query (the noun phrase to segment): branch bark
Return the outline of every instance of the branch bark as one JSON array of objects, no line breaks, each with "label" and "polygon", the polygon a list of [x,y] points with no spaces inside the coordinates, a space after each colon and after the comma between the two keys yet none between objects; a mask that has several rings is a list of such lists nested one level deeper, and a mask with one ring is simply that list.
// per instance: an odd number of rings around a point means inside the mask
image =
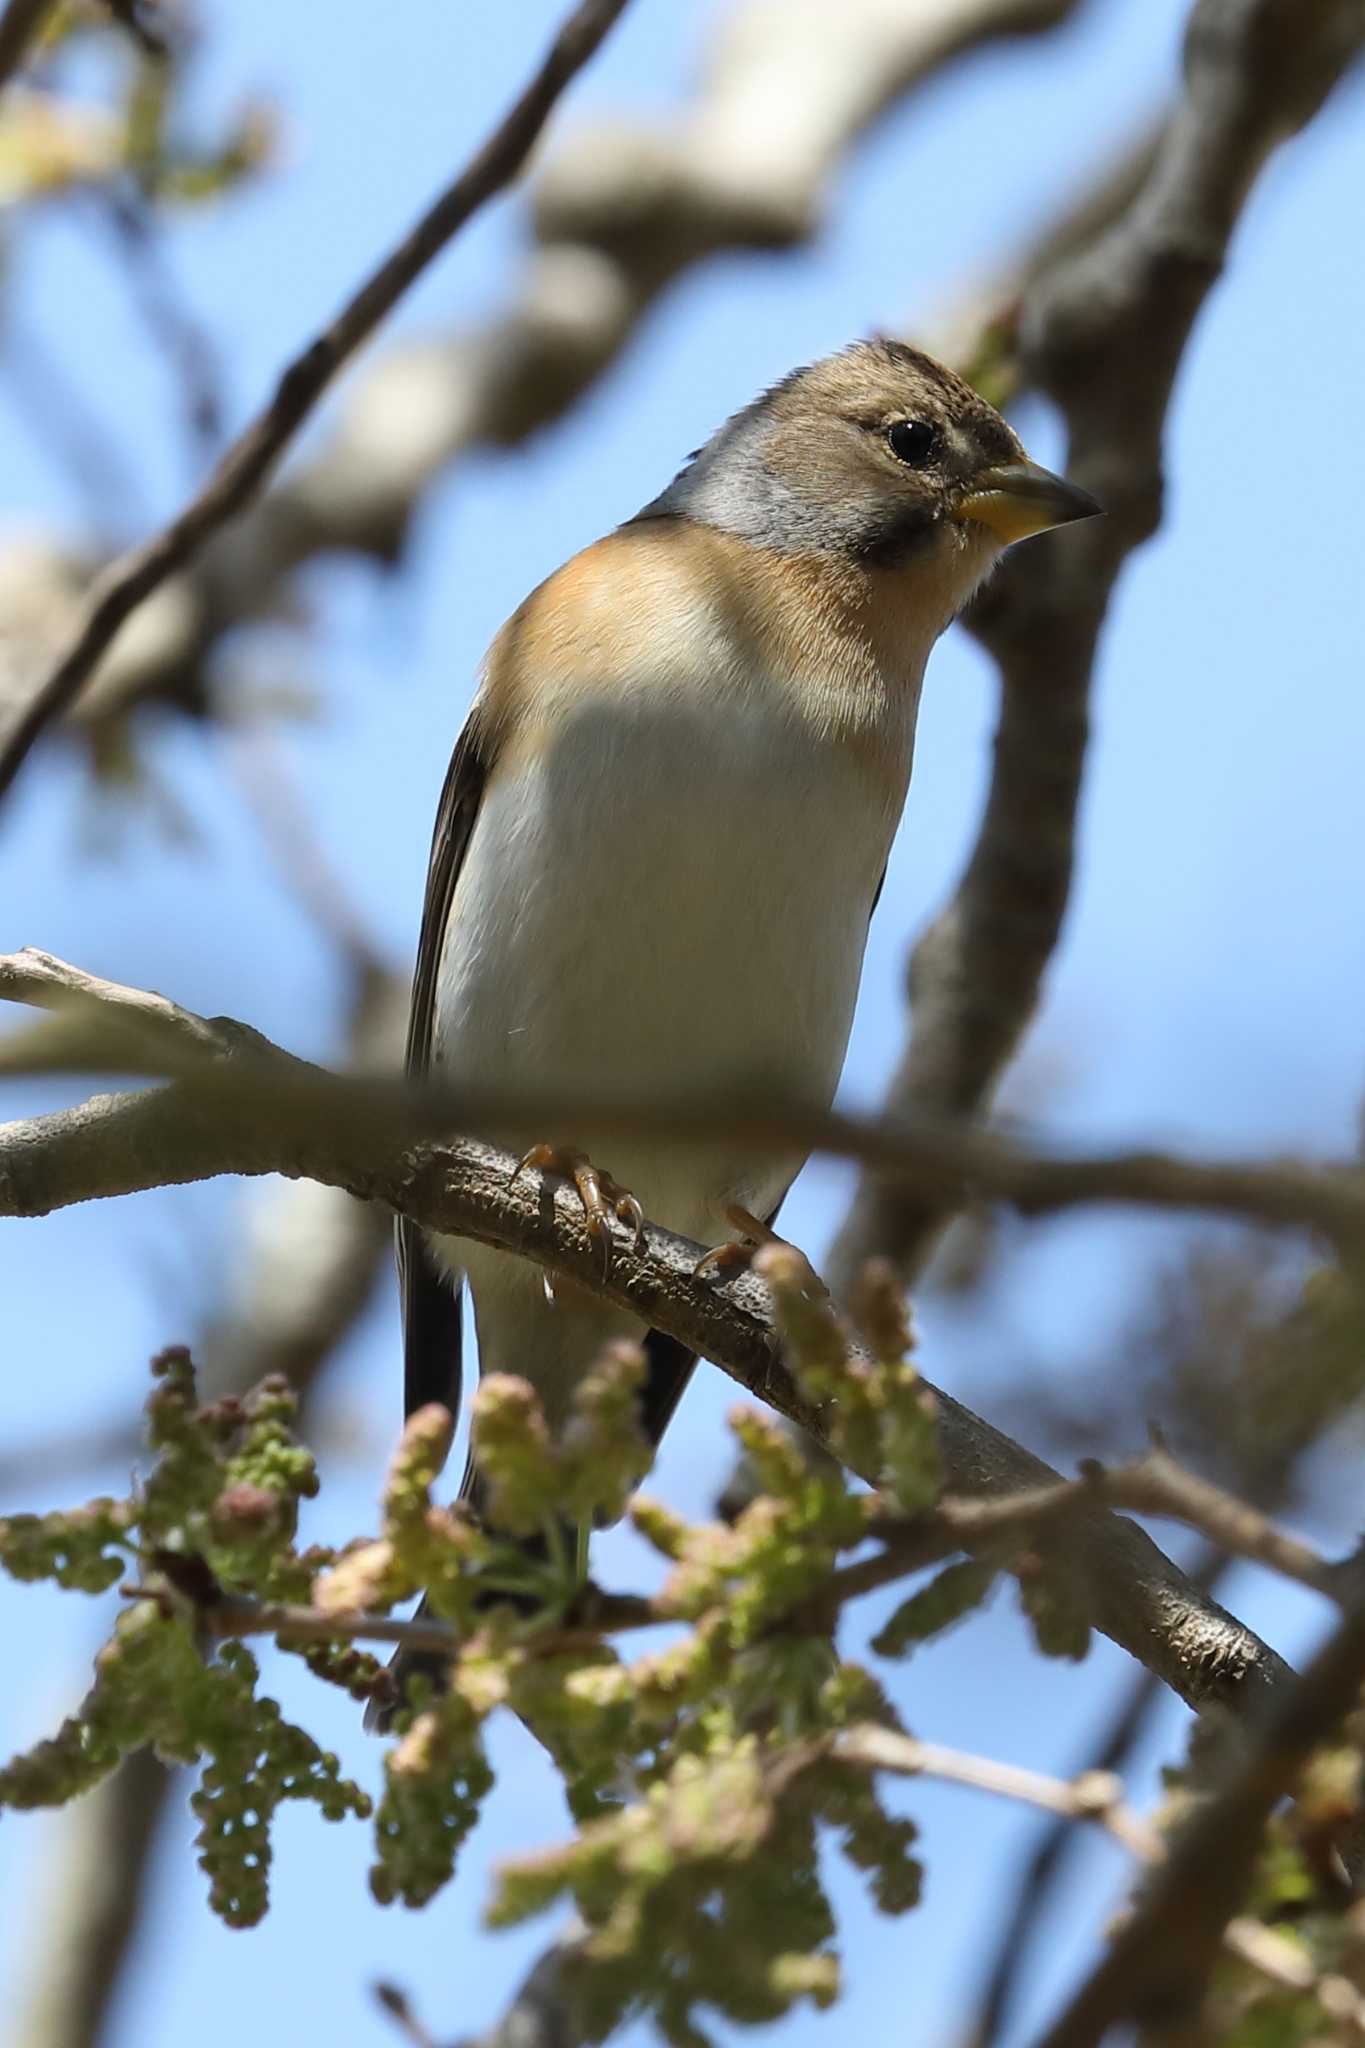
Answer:
[{"label": "branch bark", "polygon": [[[1160,137],[1149,171],[1124,211],[1098,238],[1030,276],[1014,316],[1018,378],[1055,401],[1069,433],[1068,473],[1102,499],[1108,517],[1056,536],[1007,561],[969,614],[968,625],[999,664],[1003,697],[991,785],[975,848],[950,902],[917,942],[909,965],[912,1037],[886,1097],[895,1113],[964,1117],[986,1105],[1035,1008],[1069,898],[1078,800],[1088,735],[1088,700],[1097,644],[1113,590],[1130,554],[1155,532],[1161,513],[1163,428],[1174,382],[1197,315],[1221,272],[1233,231],[1258,173],[1275,147],[1311,120],[1365,42],[1361,0],[1198,0],[1185,40],[1185,91]],[[868,1256],[890,1255],[906,1279],[917,1273],[951,1207],[867,1174],[829,1257],[827,1276],[839,1296]]]}]

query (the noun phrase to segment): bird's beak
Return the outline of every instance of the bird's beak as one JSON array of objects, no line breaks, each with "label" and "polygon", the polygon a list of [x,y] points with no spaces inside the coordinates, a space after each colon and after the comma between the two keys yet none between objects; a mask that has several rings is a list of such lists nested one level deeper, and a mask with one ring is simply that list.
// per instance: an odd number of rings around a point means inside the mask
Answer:
[{"label": "bird's beak", "polygon": [[1097,516],[1104,509],[1089,492],[1036,464],[1026,460],[993,468],[982,473],[954,510],[955,518],[983,523],[1008,544],[1072,521]]}]

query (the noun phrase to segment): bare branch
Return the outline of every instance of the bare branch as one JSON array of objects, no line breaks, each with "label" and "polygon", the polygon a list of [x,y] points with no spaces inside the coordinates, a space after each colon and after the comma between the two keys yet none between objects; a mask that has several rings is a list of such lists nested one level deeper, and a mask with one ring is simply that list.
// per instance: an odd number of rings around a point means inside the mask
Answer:
[{"label": "bare branch", "polygon": [[1063,1518],[1081,1501],[1174,1520],[1201,1533],[1228,1556],[1248,1559],[1343,1604],[1353,1596],[1352,1560],[1335,1563],[1285,1531],[1254,1506],[1179,1464],[1163,1447],[1125,1465],[1107,1469],[1096,1461],[1085,1461],[1079,1479],[1011,1499],[942,1501],[937,1512],[944,1526],[965,1542],[985,1543],[993,1534],[1007,1534]]},{"label": "bare branch", "polygon": [[[266,1635],[310,1642],[341,1641],[371,1642],[455,1656],[468,1637],[452,1625],[426,1614],[405,1618],[367,1611],[332,1612],[316,1607],[268,1602],[226,1595],[197,1603],[195,1623],[209,1637],[226,1640]],[[672,1618],[658,1603],[642,1596],[606,1593],[591,1585],[579,1596],[584,1618],[556,1629],[538,1631],[527,1646],[534,1655],[554,1656],[596,1644],[605,1635],[658,1626]],[[166,1596],[156,1584],[129,1584],[119,1589],[127,1599],[161,1601]]]},{"label": "bare branch", "polygon": [[42,732],[68,708],[132,611],[199,553],[210,537],[250,503],[339,370],[366,341],[411,285],[473,214],[515,178],[564,89],[595,52],[627,0],[583,0],[562,27],[537,74],[495,132],[404,239],[367,278],[333,322],[286,368],[268,405],[229,448],[202,491],[162,533],[114,563],[96,583],[79,636],[25,708],[0,752],[0,798],[5,793]]},{"label": "bare branch", "polygon": [[56,0],[7,0],[0,22],[0,91],[21,67],[32,44],[41,32],[46,17],[55,10]]},{"label": "bare branch", "polygon": [[1161,1854],[1160,1838],[1149,1824],[1123,1803],[1123,1782],[1111,1773],[1089,1770],[1070,1782],[912,1737],[871,1723],[834,1737],[829,1747],[835,1758],[872,1770],[939,1779],[1026,1804],[1069,1819],[1092,1821],[1102,1825],[1128,1852],[1144,1862],[1157,1860]]},{"label": "bare branch", "polygon": [[[1069,898],[1077,801],[1088,733],[1087,701],[1097,642],[1113,589],[1130,553],[1153,533],[1161,515],[1163,429],[1172,386],[1196,317],[1220,273],[1234,227],[1260,168],[1276,146],[1312,118],[1365,41],[1360,0],[1198,0],[1186,36],[1185,93],[1162,132],[1149,172],[1120,218],[1078,251],[1066,239],[1061,262],[1031,276],[1015,318],[1019,377],[1056,401],[1069,431],[1068,473],[1100,497],[1109,517],[1042,542],[1006,563],[971,612],[968,623],[1000,665],[1003,695],[992,782],[977,842],[953,898],[915,947],[909,968],[912,1038],[889,1090],[888,1105],[901,1113],[965,1116],[985,1104],[1033,1013]],[[830,1255],[828,1278],[841,1297],[862,1261],[877,1253],[894,1256],[905,1278],[917,1271],[950,1205],[868,1175]]]},{"label": "bare branch", "polygon": [[144,1897],[143,1883],[162,1821],[171,1774],[148,1749],[129,1755],[120,1767],[60,1815],[52,1865],[42,1873],[31,1923],[36,1939],[24,1948],[26,1981],[11,1988],[15,2048],[97,2048],[109,2001],[136,1933]]},{"label": "bare branch", "polygon": [[[1048,1777],[1030,1770],[912,1738],[875,1724],[834,1736],[827,1753],[860,1767],[912,1776],[927,1776],[1035,1806],[1068,1822],[1097,1822],[1138,1862],[1159,1866],[1168,1855],[1167,1844],[1151,1825],[1124,1803],[1122,1781],[1111,1773],[1092,1769],[1069,1781]],[[1316,1996],[1332,2019],[1359,2038],[1365,2037],[1365,2000],[1347,1979],[1322,1977],[1299,1947],[1257,1921],[1236,1919],[1212,1930],[1211,1964],[1219,1943],[1278,1986]],[[1171,2014],[1159,1991],[1152,1994],[1152,2009],[1169,2026]],[[1177,1840],[1173,1853],[1177,1859],[1185,1852],[1185,1837]],[[1143,2009],[1135,2005],[1114,2011],[1112,2018]],[[1153,1952],[1156,1971],[1162,1970],[1162,1954]],[[1311,1684],[1312,1674],[1295,1689],[1301,1693]],[[1099,2033],[1075,2038],[1097,2043]]]},{"label": "bare branch", "polygon": [[[1245,1756],[1222,1787],[1195,1810],[1104,1957],[1042,2040],[1039,2048],[1098,2048],[1113,2025],[1150,2016],[1164,2028],[1197,2013],[1221,1944],[1244,1899],[1270,1816],[1291,1791],[1314,1749],[1331,1738],[1356,1705],[1365,1673],[1365,1610],[1348,1614],[1302,1678],[1286,1687]],[[1254,1923],[1239,1923],[1242,1954],[1253,1963],[1267,1952]],[[1360,2029],[1360,2001],[1356,1999],[1355,2028]]]}]

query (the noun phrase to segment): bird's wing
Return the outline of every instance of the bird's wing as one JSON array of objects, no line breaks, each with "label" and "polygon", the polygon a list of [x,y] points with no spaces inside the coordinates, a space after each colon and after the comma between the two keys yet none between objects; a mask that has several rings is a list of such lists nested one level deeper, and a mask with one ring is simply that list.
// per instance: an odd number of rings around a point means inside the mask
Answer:
[{"label": "bird's wing", "polygon": [[[446,776],[435,824],[412,994],[406,1053],[406,1073],[413,1078],[424,1078],[430,1069],[437,974],[455,890],[490,769],[488,750],[473,716],[459,735]],[[461,1388],[461,1306],[459,1293],[438,1269],[418,1227],[403,1217],[396,1226],[396,1250],[404,1334],[404,1416],[430,1402],[440,1402],[458,1414]]]}]

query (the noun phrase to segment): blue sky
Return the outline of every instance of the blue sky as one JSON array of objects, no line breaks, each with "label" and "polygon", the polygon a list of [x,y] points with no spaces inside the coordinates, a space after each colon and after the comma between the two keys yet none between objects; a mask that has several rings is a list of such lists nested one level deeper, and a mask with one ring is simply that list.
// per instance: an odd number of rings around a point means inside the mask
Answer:
[{"label": "blue sky", "polygon": [[[1365,152],[1360,81],[1263,177],[1181,377],[1171,424],[1168,522],[1125,576],[1104,637],[1076,892],[1029,1056],[1051,1079],[1048,1128],[1086,1143],[1148,1138],[1212,1150],[1346,1147],[1356,1128],[1365,970],[1357,807],[1365,745],[1354,512],[1365,396],[1365,269],[1355,257]],[[818,244],[795,255],[714,262],[675,288],[589,402],[514,454],[468,461],[424,510],[399,578],[334,563],[305,579],[316,630],[287,657],[319,693],[320,715],[285,738],[290,763],[330,856],[382,944],[403,961],[415,941],[431,809],[483,645],[526,590],[567,555],[653,495],[691,447],[773,375],[876,324],[915,324],[991,267],[1171,89],[1182,6],[1098,1],[1064,34],[973,58],[879,129],[842,172]],[[186,220],[170,245],[183,286],[217,340],[234,422],[440,182],[512,91],[557,15],[554,6],[377,9],[333,0],[323,48],[314,11],[242,1],[208,9],[195,111],[218,123],[247,89],[277,96],[286,122],[280,166],[245,198]],[[479,1932],[489,1859],[561,1833],[562,1807],[528,1739],[513,1728],[498,1743],[509,1768],[451,1891],[415,1917],[368,1904],[365,1830],[288,1814],[278,1830],[274,1910],[261,1930],[231,1935],[208,1917],[183,1813],[163,1846],[150,1915],[111,2044],[237,2039],[251,2023],[366,2042],[392,2038],[364,1988],[379,1973],[404,1983],[438,2034],[489,2023],[541,1938]],[[328,1052],[338,982],[326,946],[281,891],[212,741],[168,727],[153,758],[195,823],[192,843],[171,846],[140,816],[91,853],[87,791],[63,755],[28,774],[2,820],[6,946],[29,943],[254,1023],[303,1052]],[[226,1182],[10,1226],[0,1247],[9,1355],[0,1401],[7,1448],[130,1409],[152,1350],[190,1332],[224,1280],[257,1188]],[[1086,1216],[1030,1229],[981,1314],[938,1303],[923,1316],[925,1369],[978,1404],[1082,1370],[1141,1303],[1179,1235],[1172,1223]],[[827,2045],[877,2026],[894,1994],[908,2043],[951,2036],[998,1893],[1031,1825],[973,1795],[917,1786],[896,1796],[924,1825],[929,1895],[910,1920],[879,1921],[840,1875],[849,1991],[834,2015],[786,2021],[785,2041]],[[955,632],[931,663],[909,807],[874,930],[844,1087],[850,1101],[874,1103],[900,1049],[905,948],[951,884],[975,829],[995,708],[989,665]],[[109,425],[143,486],[142,519],[173,510],[189,479],[166,380],[96,236],[57,217],[18,238],[5,288],[27,324]],[[1080,1762],[1129,1667],[1105,1644],[1079,1669],[1040,1663],[1008,1596],[890,1681],[910,1726],[923,1735],[1051,1769]],[[0,1611],[19,1681],[0,1687],[0,1749],[36,1739],[79,1697],[102,1617],[74,1600],[0,1582]],[[312,1533],[340,1537],[365,1524],[399,1409],[396,1331],[389,1298],[352,1340],[331,1385],[359,1446],[333,1459]],[[709,12],[638,0],[560,117],[662,118],[687,92]],[[525,231],[516,198],[485,215],[422,283],[381,341],[473,322],[510,289]],[[696,1511],[727,1464],[728,1381],[700,1374],[651,1485]],[[0,365],[0,458],[6,522],[77,527],[80,509],[10,398]],[[21,1909],[54,1849],[61,1819],[9,1816],[0,1834],[0,1970],[11,1979],[42,1930]],[[1080,1870],[1034,2014],[1089,1952],[1121,1866],[1099,1846]],[[278,1666],[280,1690],[367,1780],[379,1766],[352,1710]],[[1317,1607],[1249,1575],[1236,1583],[1242,1612],[1292,1655],[1323,1623]],[[783,1227],[818,1256],[839,1218],[849,1176],[820,1166],[800,1182]],[[1020,417],[1035,455],[1058,460],[1055,426],[1036,406]],[[70,1498],[125,1483],[119,1471],[71,1472]],[[1328,1503],[1305,1524],[1331,1543],[1352,1533]],[[1174,1706],[1155,1734],[1147,1766],[1180,1739]],[[622,1538],[607,1541],[603,1567],[632,1569]],[[1,1508],[51,1504],[47,1481]],[[12,1092],[13,1113],[61,1091]]]}]

